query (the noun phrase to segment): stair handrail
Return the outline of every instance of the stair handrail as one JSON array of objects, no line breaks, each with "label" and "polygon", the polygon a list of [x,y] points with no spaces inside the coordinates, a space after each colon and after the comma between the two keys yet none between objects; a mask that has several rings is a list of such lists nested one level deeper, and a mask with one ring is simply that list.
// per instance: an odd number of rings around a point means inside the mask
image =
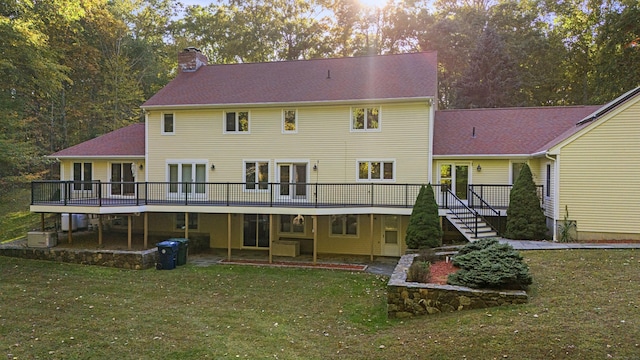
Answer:
[{"label": "stair handrail", "polygon": [[473,232],[475,237],[478,238],[478,224],[479,216],[478,212],[468,206],[458,197],[450,190],[452,189],[447,189],[448,198],[453,199],[459,209],[461,207],[467,210],[468,213],[474,214],[473,220],[473,224],[469,225],[468,221],[460,217],[456,211],[454,211],[450,201],[446,201],[445,204],[448,210],[470,230]]},{"label": "stair handrail", "polygon": [[[494,215],[498,218],[498,226],[497,228],[481,214],[476,212],[485,223],[493,230],[499,235],[500,233],[499,228],[501,228],[502,218],[499,211],[494,208],[474,191],[470,185],[468,189],[470,195],[478,199],[481,204],[480,208],[484,210],[487,209]],[[472,204],[470,208],[475,208]],[[472,199],[471,204],[475,203]]]}]

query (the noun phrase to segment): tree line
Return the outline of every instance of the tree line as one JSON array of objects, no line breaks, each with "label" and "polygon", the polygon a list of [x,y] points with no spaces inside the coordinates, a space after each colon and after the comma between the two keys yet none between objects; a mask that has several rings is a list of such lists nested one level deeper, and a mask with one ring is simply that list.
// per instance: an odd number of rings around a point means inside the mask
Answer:
[{"label": "tree line", "polygon": [[640,4],[635,0],[439,0],[432,2],[413,0],[390,0],[381,8],[363,6],[356,0],[213,0],[208,6],[185,6],[173,0],[0,0],[0,181],[8,182],[29,180],[42,175],[47,168],[42,156],[142,119],[140,105],[176,75],[178,51],[188,46],[198,47],[215,63],[255,62],[429,51],[439,51],[439,108],[454,108],[601,104],[640,84]]}]

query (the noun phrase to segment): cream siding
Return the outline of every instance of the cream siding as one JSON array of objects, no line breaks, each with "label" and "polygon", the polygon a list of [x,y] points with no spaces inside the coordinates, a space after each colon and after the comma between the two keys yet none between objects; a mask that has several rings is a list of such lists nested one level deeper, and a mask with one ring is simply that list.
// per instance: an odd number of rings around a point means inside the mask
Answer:
[{"label": "cream siding", "polygon": [[[330,182],[351,183],[356,182],[356,159],[395,159],[395,181],[401,183],[422,183],[427,177],[429,106],[425,103],[407,104],[381,104],[380,131],[370,132],[350,132],[350,106],[298,107],[298,134],[283,134],[281,130],[282,122],[282,108],[272,108],[175,111],[175,135],[160,135],[160,111],[149,112],[148,150],[149,148],[148,172],[150,181],[167,181],[167,160],[191,160],[196,159],[208,161],[207,182],[243,182],[243,160],[270,160],[269,180],[276,183],[276,161],[289,159],[308,160],[310,168],[318,162],[318,170],[310,174],[309,182]],[[223,134],[223,111],[246,111],[250,112],[250,133]],[[215,170],[210,170],[211,165],[215,165]]]},{"label": "cream siding", "polygon": [[595,237],[595,233],[627,234],[640,233],[640,160],[640,128],[639,124],[640,114],[640,97],[636,97],[628,107],[620,112],[612,114],[612,118],[602,119],[601,123],[592,125],[592,129],[560,149],[560,198],[559,208],[562,213],[567,205],[570,218],[577,221],[578,233],[591,233],[590,237]]}]

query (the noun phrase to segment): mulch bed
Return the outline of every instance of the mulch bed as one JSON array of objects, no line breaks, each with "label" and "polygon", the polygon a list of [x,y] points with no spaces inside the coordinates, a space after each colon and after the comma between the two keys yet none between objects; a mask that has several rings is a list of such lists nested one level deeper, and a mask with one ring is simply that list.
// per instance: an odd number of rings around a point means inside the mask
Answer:
[{"label": "mulch bed", "polygon": [[448,275],[455,272],[460,268],[454,267],[451,261],[448,262],[444,261],[439,261],[431,264],[430,267],[430,272],[431,278],[430,283],[433,283],[442,285],[446,285]]},{"label": "mulch bed", "polygon": [[324,269],[340,270],[353,271],[365,271],[368,265],[354,264],[326,263],[317,263],[315,264],[307,262],[274,261],[270,263],[268,261],[260,260],[230,260],[224,259],[219,262],[225,264],[250,265],[257,266],[289,267]]}]

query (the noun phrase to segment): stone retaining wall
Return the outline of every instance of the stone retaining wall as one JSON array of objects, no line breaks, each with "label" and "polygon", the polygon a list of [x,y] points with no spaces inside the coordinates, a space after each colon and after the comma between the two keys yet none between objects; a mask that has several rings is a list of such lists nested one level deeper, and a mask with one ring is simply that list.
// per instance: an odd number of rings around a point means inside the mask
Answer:
[{"label": "stone retaining wall", "polygon": [[52,248],[32,248],[24,246],[2,246],[0,249],[0,255],[4,256],[25,258],[28,259],[45,260],[90,265],[96,265],[110,267],[139,270],[151,268],[155,267],[157,259],[157,249],[151,249],[140,251],[100,250],[60,249]]},{"label": "stone retaining wall", "polygon": [[401,257],[387,285],[388,301],[387,309],[389,318],[402,318],[415,316],[482,308],[505,305],[522,304],[528,302],[528,297],[525,291],[517,291],[507,290],[503,291],[472,289],[467,287],[410,282],[406,282],[406,273],[417,254],[410,254]]}]

